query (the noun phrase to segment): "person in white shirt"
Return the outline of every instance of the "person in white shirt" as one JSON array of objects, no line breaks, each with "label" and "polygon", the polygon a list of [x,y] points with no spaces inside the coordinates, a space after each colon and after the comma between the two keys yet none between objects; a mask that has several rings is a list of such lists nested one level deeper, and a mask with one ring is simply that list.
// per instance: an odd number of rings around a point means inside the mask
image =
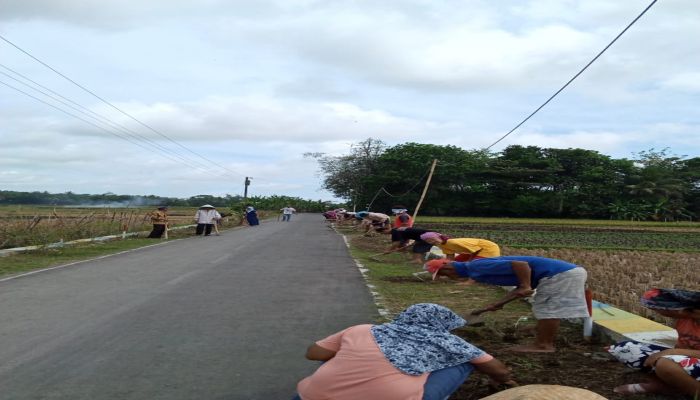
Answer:
[{"label": "person in white shirt", "polygon": [[365,211],[360,211],[355,214],[356,219],[358,219],[362,221],[358,229],[364,230],[366,234],[370,234],[371,230],[382,233],[390,233],[391,227],[391,220],[389,216],[385,214],[381,213],[377,213]]},{"label": "person in white shirt", "polygon": [[293,213],[296,213],[296,210],[290,206],[288,206],[281,209],[283,216],[283,221],[290,221],[291,217]]},{"label": "person in white shirt", "polygon": [[197,224],[196,231],[195,235],[201,235],[208,236],[210,235],[215,223],[222,218],[221,214],[217,211],[216,211],[215,207],[207,204],[200,207],[197,211],[195,215],[194,219]]}]

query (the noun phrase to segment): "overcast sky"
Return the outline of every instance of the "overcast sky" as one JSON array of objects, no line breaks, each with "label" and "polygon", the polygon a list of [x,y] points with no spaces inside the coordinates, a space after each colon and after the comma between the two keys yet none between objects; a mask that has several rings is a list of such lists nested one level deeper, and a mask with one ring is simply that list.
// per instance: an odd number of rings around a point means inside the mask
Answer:
[{"label": "overcast sky", "polygon": [[[579,70],[647,6],[651,0],[561,0],[365,1],[267,0],[245,1],[193,0],[104,1],[90,0],[0,0],[0,35],[113,104],[114,108],[90,95],[4,41],[0,41],[0,80],[95,124],[89,124],[0,84],[0,190],[135,194],[175,196],[242,194],[244,176],[252,176],[249,195],[282,194],[314,199],[332,199],[330,194],[321,190],[316,161],[302,157],[304,152],[348,153],[350,144],[372,136],[391,145],[407,142],[452,144],[469,150],[489,146],[523,119]],[[661,0],[571,86],[520,129],[493,148],[498,151],[512,144],[591,149],[618,158],[632,158],[634,152],[668,147],[674,155],[700,156],[700,3],[696,0]],[[67,98],[60,100],[78,110],[50,99],[13,79],[28,83],[12,70]],[[151,128],[144,127],[114,106]]]}]

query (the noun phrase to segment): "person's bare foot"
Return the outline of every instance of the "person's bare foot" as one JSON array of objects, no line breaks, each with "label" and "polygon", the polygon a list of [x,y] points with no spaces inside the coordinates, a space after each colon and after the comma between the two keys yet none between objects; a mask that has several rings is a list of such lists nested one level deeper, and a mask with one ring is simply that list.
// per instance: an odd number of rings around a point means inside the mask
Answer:
[{"label": "person's bare foot", "polygon": [[613,392],[619,394],[628,395],[637,394],[648,393],[652,391],[649,383],[635,383],[633,384],[627,384],[618,386],[613,389]]},{"label": "person's bare foot", "polygon": [[677,394],[676,391],[668,386],[663,382],[657,379],[653,379],[647,382],[638,383],[622,385],[616,387],[612,390],[617,394],[628,395],[649,393],[666,394],[670,395]]},{"label": "person's bare foot", "polygon": [[515,346],[507,349],[514,352],[531,353],[552,353],[556,350],[553,346],[549,347],[540,346],[533,344],[529,344],[531,345],[527,345]]}]

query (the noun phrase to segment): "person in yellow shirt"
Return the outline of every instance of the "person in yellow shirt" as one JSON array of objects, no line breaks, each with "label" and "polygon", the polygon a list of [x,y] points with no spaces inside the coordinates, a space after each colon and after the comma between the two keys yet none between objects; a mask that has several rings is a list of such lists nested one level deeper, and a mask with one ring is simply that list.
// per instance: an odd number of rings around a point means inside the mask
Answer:
[{"label": "person in yellow shirt", "polygon": [[427,232],[419,237],[424,241],[435,246],[439,247],[448,259],[463,262],[467,262],[475,259],[497,257],[501,256],[500,248],[497,244],[486,239],[474,238],[448,238],[436,232]]},{"label": "person in yellow shirt", "polygon": [[165,232],[167,228],[168,221],[167,208],[166,206],[160,206],[154,211],[149,214],[153,225],[153,229],[147,238],[161,238]]}]

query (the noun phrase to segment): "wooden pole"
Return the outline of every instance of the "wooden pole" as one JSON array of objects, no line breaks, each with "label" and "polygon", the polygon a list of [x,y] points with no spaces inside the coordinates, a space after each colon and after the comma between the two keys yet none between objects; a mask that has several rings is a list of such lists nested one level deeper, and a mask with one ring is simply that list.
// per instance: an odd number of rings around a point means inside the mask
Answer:
[{"label": "wooden pole", "polygon": [[413,215],[413,219],[415,223],[418,212],[421,206],[428,189],[438,160],[434,159],[432,163],[428,177],[421,196],[418,203],[415,208]]}]

